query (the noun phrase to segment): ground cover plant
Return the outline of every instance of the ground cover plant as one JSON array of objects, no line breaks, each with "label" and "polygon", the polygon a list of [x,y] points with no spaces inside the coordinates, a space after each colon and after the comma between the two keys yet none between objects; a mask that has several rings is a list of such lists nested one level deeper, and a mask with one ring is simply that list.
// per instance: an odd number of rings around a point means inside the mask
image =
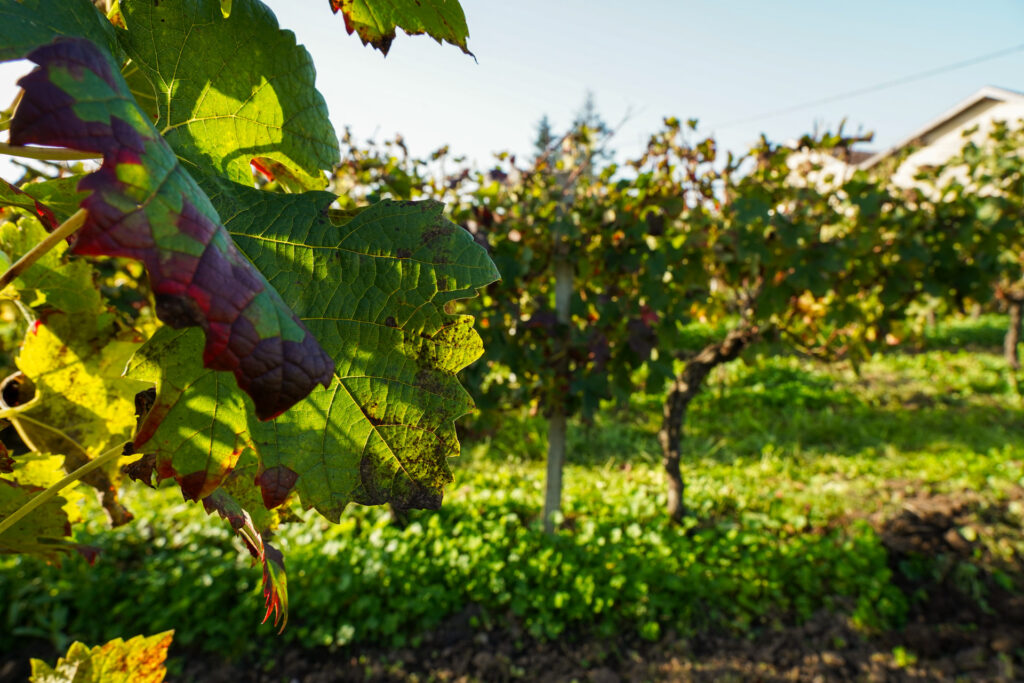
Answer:
[{"label": "ground cover plant", "polygon": [[[456,657],[435,654],[462,637],[472,652],[508,653],[503,674],[531,679],[527,655],[546,641],[628,642],[631,648],[661,647],[700,664],[713,654],[692,651],[704,638],[732,636],[731,647],[828,622],[827,633],[800,652],[833,651],[849,659],[849,676],[877,665],[888,671],[966,673],[953,657],[981,646],[986,667],[1021,666],[1021,652],[992,650],[992,620],[1013,639],[1005,611],[1024,587],[1021,562],[1024,460],[1019,404],[1007,379],[998,346],[1006,318],[991,317],[986,327],[997,342],[983,350],[910,350],[875,356],[860,367],[821,364],[806,357],[751,356],[712,375],[709,390],[696,399],[688,446],[695,455],[687,470],[695,515],[682,526],[665,522],[657,437],[657,395],[645,396],[589,425],[573,422],[563,514],[554,537],[542,533],[543,424],[525,414],[485,440],[468,441],[451,496],[438,513],[413,513],[403,529],[381,510],[359,509],[334,527],[313,516],[276,537],[290,559],[290,583],[305,603],[279,640],[322,668],[350,660],[339,653],[378,652],[348,673],[400,680],[433,662],[438,671],[457,666]],[[0,580],[0,597],[8,605],[9,645],[44,638],[62,650],[71,638],[96,643],[115,636],[110,623],[89,618],[101,606],[112,606],[117,622],[147,633],[176,626],[174,652],[228,649],[244,669],[254,668],[263,636],[245,623],[252,606],[235,599],[239,590],[259,590],[225,529],[212,527],[168,490],[160,490],[143,520],[109,534],[92,525],[86,540],[109,545],[95,568],[75,560],[59,572],[26,560],[8,561]],[[973,604],[971,620],[943,616],[960,630],[914,638],[919,621],[940,596],[960,596],[959,610]],[[591,661],[574,670],[627,666],[628,655],[586,645]],[[943,526],[930,529],[929,504],[957,511]],[[934,344],[980,328],[969,320],[933,337]],[[956,642],[946,659],[927,645],[928,638]],[[490,665],[481,660],[464,670],[487,681]],[[170,534],[160,520],[170,516],[181,522]],[[203,601],[185,597],[199,590]]]}]

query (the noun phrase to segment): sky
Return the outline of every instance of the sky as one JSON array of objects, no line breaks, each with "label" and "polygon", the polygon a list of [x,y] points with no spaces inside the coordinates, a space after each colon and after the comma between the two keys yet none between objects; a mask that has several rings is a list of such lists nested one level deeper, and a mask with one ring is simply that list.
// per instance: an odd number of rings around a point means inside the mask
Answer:
[{"label": "sky", "polygon": [[700,119],[702,131],[715,134],[721,147],[743,152],[763,132],[777,142],[796,137],[818,126],[834,129],[845,116],[847,131],[875,131],[875,141],[866,148],[883,149],[899,141],[986,84],[1024,91],[1024,51],[895,87],[778,116],[760,115],[849,91],[867,87],[1024,44],[1024,2],[1017,0],[944,1],[864,0],[857,2],[730,0],[637,0],[629,3],[600,0],[463,0],[475,61],[455,47],[400,33],[386,58],[344,31],[341,17],[331,17],[325,1],[268,0],[283,26],[293,30],[314,56],[319,83],[336,126],[350,125],[358,137],[386,138],[399,131],[414,151],[421,154],[446,144],[485,165],[498,149],[529,153],[537,122],[545,113],[558,129],[569,124],[589,89],[606,121],[616,125],[628,115],[613,144],[623,156],[638,153],[665,116]]},{"label": "sky", "polygon": [[[763,132],[780,142],[819,128],[835,128],[845,116],[847,132],[874,131],[877,137],[867,148],[884,150],[986,84],[1024,91],[1024,48],[1002,57],[894,87],[774,116],[766,115],[800,104],[875,85],[1024,44],[1024,4],[1021,0],[931,1],[862,0],[856,3],[803,0],[635,0],[629,3],[600,0],[463,0],[475,60],[451,45],[440,45],[428,37],[399,34],[386,57],[345,33],[342,17],[331,14],[327,0],[266,0],[283,27],[294,31],[313,56],[319,85],[338,133],[348,124],[357,137],[383,140],[401,132],[414,154],[423,155],[445,144],[485,166],[497,150],[530,153],[537,120],[547,114],[557,131],[570,123],[590,90],[605,121],[620,126],[613,144],[622,158],[638,153],[665,116],[700,119],[702,132],[715,134],[721,148],[742,152]],[[13,81],[28,69],[26,62],[0,67],[0,100],[14,96]]]}]

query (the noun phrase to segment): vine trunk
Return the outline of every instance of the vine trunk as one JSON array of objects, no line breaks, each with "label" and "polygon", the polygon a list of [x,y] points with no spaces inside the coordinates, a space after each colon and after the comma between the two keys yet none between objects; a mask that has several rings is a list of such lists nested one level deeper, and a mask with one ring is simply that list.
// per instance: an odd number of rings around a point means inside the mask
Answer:
[{"label": "vine trunk", "polygon": [[673,522],[680,523],[685,515],[684,492],[685,487],[680,468],[683,430],[687,410],[690,403],[701,391],[708,375],[715,367],[733,360],[756,339],[758,332],[756,327],[742,326],[729,332],[722,341],[708,345],[687,362],[681,373],[673,380],[663,408],[663,420],[658,436],[663,455],[663,462],[668,484],[668,515]]}]

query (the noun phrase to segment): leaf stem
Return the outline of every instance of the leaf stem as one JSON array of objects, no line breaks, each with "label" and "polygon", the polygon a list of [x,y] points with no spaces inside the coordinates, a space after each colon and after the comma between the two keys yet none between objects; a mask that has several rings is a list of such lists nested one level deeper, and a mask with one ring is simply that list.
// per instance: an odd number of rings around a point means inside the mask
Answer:
[{"label": "leaf stem", "polygon": [[0,122],[0,132],[9,129],[15,112],[22,99],[24,93],[24,89],[19,89],[17,94],[11,104],[7,109],[0,113],[4,118]]},{"label": "leaf stem", "polygon": [[90,152],[82,152],[61,148],[31,147],[27,146],[13,145],[0,141],[0,154],[46,161],[66,161],[100,159],[101,155]]},{"label": "leaf stem", "polygon": [[127,442],[123,442],[110,449],[69,474],[43,491],[16,510],[9,516],[0,521],[0,536],[36,509],[54,497],[65,488],[77,482],[92,471],[105,465],[119,456]]},{"label": "leaf stem", "polygon": [[84,223],[87,214],[84,209],[80,209],[66,221],[58,227],[45,238],[8,268],[0,277],[0,292],[5,288],[16,278],[43,255],[52,249],[60,242],[81,228]]},{"label": "leaf stem", "polygon": [[[81,453],[83,459],[88,461],[91,457],[85,447],[66,433],[59,429],[39,421],[23,413],[19,413],[16,419],[32,423],[36,427],[50,432],[66,441]],[[22,430],[18,428],[19,434],[30,448],[38,452],[42,452]],[[31,405],[36,401],[33,400],[23,406],[17,406],[17,408],[23,408]]]}]

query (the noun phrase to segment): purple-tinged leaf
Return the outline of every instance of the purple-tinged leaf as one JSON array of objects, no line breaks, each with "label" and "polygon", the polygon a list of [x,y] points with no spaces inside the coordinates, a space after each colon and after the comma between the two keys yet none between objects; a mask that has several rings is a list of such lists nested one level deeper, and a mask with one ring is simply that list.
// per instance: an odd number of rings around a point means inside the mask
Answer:
[{"label": "purple-tinged leaf", "polygon": [[443,218],[441,205],[434,202],[381,202],[346,220],[327,211],[335,197],[328,193],[281,194],[264,192],[200,176],[200,181],[241,249],[268,277],[286,301],[323,342],[337,365],[335,380],[274,421],[256,423],[244,397],[225,376],[204,370],[193,358],[201,337],[197,330],[160,330],[136,355],[126,371],[129,377],[157,384],[157,397],[150,418],[157,428],[141,451],[156,453],[158,462],[173,461],[178,472],[199,471],[217,479],[226,465],[237,466],[239,447],[256,454],[262,467],[257,481],[264,506],[276,506],[290,494],[335,522],[349,503],[435,508],[441,504],[443,487],[452,480],[446,460],[460,452],[453,421],[474,407],[455,375],[483,352],[470,318],[449,313],[449,302],[469,297],[498,276],[495,266],[469,233]]},{"label": "purple-tinged leaf", "polygon": [[73,250],[79,254],[131,257],[145,262],[156,299],[158,318],[173,328],[197,326],[205,331],[204,365],[211,369],[233,372],[240,388],[253,398],[257,416],[264,421],[278,415],[306,396],[318,384],[329,385],[335,364],[258,270],[237,250],[209,201],[138,106],[109,54],[84,39],[61,39],[28,55],[39,67],[19,82],[26,92],[11,124],[11,139],[14,144],[43,144],[102,154],[102,167],[82,180],[78,188],[92,193],[81,205],[89,214]]}]

